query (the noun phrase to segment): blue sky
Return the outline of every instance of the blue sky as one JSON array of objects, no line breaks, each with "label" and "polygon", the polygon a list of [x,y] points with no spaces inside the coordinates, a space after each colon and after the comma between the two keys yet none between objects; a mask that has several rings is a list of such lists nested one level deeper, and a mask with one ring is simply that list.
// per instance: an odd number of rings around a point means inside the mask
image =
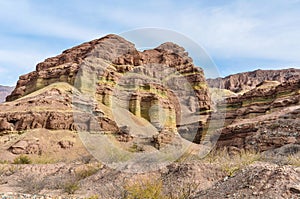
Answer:
[{"label": "blue sky", "polygon": [[300,0],[260,0],[244,1],[240,0],[232,1],[209,1],[195,0],[187,1],[155,0],[151,1],[129,0],[125,1],[105,0],[60,0],[54,1],[46,0],[42,1],[34,0],[0,0],[0,85],[15,85],[18,76],[34,70],[37,63],[42,61],[48,57],[57,55],[66,49],[79,44],[112,33],[119,34],[125,31],[139,28],[152,27],[172,30],[180,33],[191,39],[204,48],[207,53],[213,60],[222,76],[234,73],[258,69],[273,69],[293,67],[299,68],[300,64]]}]

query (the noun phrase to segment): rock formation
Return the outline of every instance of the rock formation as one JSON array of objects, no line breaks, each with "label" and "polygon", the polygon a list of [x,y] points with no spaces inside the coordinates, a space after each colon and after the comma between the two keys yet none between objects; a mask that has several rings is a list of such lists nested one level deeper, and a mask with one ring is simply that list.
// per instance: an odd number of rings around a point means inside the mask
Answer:
[{"label": "rock formation", "polygon": [[[202,69],[194,66],[193,62],[184,48],[170,42],[165,43],[153,49],[141,52],[136,50],[135,45],[116,35],[108,35],[104,37],[88,42],[64,51],[58,56],[47,59],[43,62],[36,65],[36,70],[20,77],[14,90],[11,95],[7,96],[5,104],[1,105],[0,121],[2,125],[0,130],[5,133],[40,128],[55,130],[83,131],[96,131],[107,132],[116,134],[117,140],[125,141],[134,140],[133,132],[125,133],[120,132],[126,124],[119,121],[127,117],[132,118],[134,122],[140,123],[144,120],[154,127],[158,131],[176,133],[181,131],[182,127],[196,122],[205,123],[207,119],[199,117],[210,109],[210,100],[205,78]],[[196,114],[196,119],[191,120],[186,116]],[[84,97],[93,95],[93,99]],[[130,131],[134,131],[133,127],[129,127]],[[118,111],[117,115],[113,111]]]},{"label": "rock formation", "polygon": [[[0,106],[0,163],[11,162],[25,153],[35,163],[43,164],[19,165],[3,164],[0,169],[0,191],[46,193],[56,196],[68,197],[75,191],[74,197],[92,198],[100,196],[106,198],[119,198],[131,193],[128,189],[131,182],[142,182],[142,188],[135,185],[134,190],[142,190],[141,194],[133,197],[143,197],[145,185],[142,180],[153,179],[150,189],[173,198],[253,198],[257,197],[276,198],[300,198],[299,175],[300,127],[300,85],[299,70],[293,69],[274,71],[257,71],[233,75],[208,81],[211,87],[218,87],[213,90],[213,97],[219,97],[212,108],[208,87],[201,68],[195,67],[191,59],[181,46],[168,42],[152,49],[139,52],[133,44],[116,35],[108,35],[102,38],[76,46],[55,57],[49,58],[36,66],[36,70],[20,77],[15,89]],[[105,154],[107,149],[124,159],[126,165],[118,171],[112,169],[107,162],[96,163],[86,150],[99,146],[100,155]],[[207,150],[206,146],[191,143],[186,140],[197,142],[208,142],[217,138],[216,149],[226,148],[230,153],[213,153],[202,161],[198,157],[200,149]],[[95,146],[82,145],[81,132],[89,133],[93,140],[102,135],[123,151],[119,153],[104,142],[96,142]],[[247,153],[252,150],[263,153],[264,157],[285,156],[285,160],[278,165],[268,162],[256,162],[258,154]],[[164,159],[168,163],[148,173],[131,173],[139,163],[147,167],[160,164]],[[127,162],[132,157],[138,157],[136,162]],[[178,148],[185,151],[176,157]],[[224,114],[225,125],[220,128]],[[207,137],[202,136],[209,133],[213,136]],[[1,193],[1,197],[10,197]],[[281,166],[286,163],[291,165]],[[72,190],[68,189],[69,184]]]},{"label": "rock formation", "polygon": [[247,91],[252,89],[256,87],[256,85],[257,85],[264,81],[277,81],[281,83],[290,80],[296,80],[300,78],[300,69],[296,69],[290,68],[291,69],[273,70],[257,70],[249,72],[240,73],[232,75],[222,78],[211,79],[207,79],[207,82],[209,86],[210,87],[222,89],[226,89],[232,91],[236,93],[243,91]]},{"label": "rock formation", "polygon": [[299,115],[300,105],[300,79],[295,80],[291,80],[283,83],[267,81],[257,85],[257,87],[241,95],[227,98],[225,101],[218,103],[218,111],[225,113],[226,111],[225,123],[225,127],[219,130],[221,134],[217,144],[220,147],[234,147],[238,149],[252,149],[260,151],[264,151],[277,148],[289,144],[300,144],[300,137],[299,133],[300,127]]}]

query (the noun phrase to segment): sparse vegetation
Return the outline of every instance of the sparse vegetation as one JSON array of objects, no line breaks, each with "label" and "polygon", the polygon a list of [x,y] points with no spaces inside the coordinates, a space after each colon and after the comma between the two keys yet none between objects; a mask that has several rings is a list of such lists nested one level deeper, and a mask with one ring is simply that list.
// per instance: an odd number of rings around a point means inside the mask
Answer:
[{"label": "sparse vegetation", "polygon": [[76,171],[75,174],[75,176],[77,180],[81,180],[93,175],[98,172],[101,166],[101,164],[96,164],[98,165],[87,165],[86,167]]},{"label": "sparse vegetation", "polygon": [[133,144],[129,149],[130,152],[143,152],[144,150],[144,148],[143,147],[138,145],[137,143],[133,143]]},{"label": "sparse vegetation", "polygon": [[54,160],[56,159],[46,156],[37,156],[39,157],[32,158],[32,163],[37,164],[51,164],[56,163],[60,160]]},{"label": "sparse vegetation", "polygon": [[99,199],[99,195],[95,194],[97,195],[93,195],[86,198],[87,199]]},{"label": "sparse vegetation", "polygon": [[75,175],[73,176],[64,183],[62,184],[62,188],[65,192],[69,194],[73,194],[78,190],[80,189],[80,180],[82,180],[90,176],[95,174],[101,167],[101,163],[94,165],[84,165],[84,167],[79,169],[75,171]]},{"label": "sparse vegetation", "polygon": [[287,162],[288,164],[293,166],[300,167],[300,153],[296,153],[298,154],[289,155],[287,158]]},{"label": "sparse vegetation", "polygon": [[18,171],[18,167],[14,165],[13,165],[8,168],[9,174],[10,175],[11,175],[17,172]]},{"label": "sparse vegetation", "polygon": [[272,123],[269,127],[270,130],[274,130],[280,127],[280,124],[278,123]]},{"label": "sparse vegetation", "polygon": [[63,187],[64,191],[69,194],[74,194],[80,187],[79,182],[76,180],[71,180],[67,182],[63,185]]},{"label": "sparse vegetation", "polygon": [[45,186],[46,185],[44,179],[42,179],[35,175],[31,174],[31,175],[24,176],[21,180],[20,185],[22,185],[22,188],[25,193],[36,194],[34,193],[39,193]]},{"label": "sparse vegetation", "polygon": [[196,191],[199,185],[199,184],[193,182],[187,183],[182,186],[178,187],[176,187],[176,191],[167,187],[163,184],[163,180],[160,178],[156,178],[152,179],[141,179],[137,181],[127,183],[124,188],[125,192],[123,199],[187,199],[191,198],[193,194],[195,194]]},{"label": "sparse vegetation", "polygon": [[256,161],[259,161],[261,158],[261,154],[257,152],[249,150],[241,150],[241,151],[231,155],[229,154],[227,148],[223,148],[225,149],[212,151],[209,155],[204,158],[204,161],[207,161],[211,163],[215,163],[219,165],[224,172],[230,177],[234,176],[235,172],[251,164]]},{"label": "sparse vegetation", "polygon": [[24,155],[20,155],[20,156],[15,158],[13,162],[13,164],[31,164],[32,162],[32,161],[28,156]]},{"label": "sparse vegetation", "polygon": [[140,179],[142,180],[127,183],[124,188],[125,188],[125,198],[123,199],[167,199],[167,196],[163,194],[163,184],[161,180],[157,179],[153,180],[149,179]]},{"label": "sparse vegetation", "polygon": [[4,160],[0,160],[0,164],[8,164],[9,162],[10,161]]}]

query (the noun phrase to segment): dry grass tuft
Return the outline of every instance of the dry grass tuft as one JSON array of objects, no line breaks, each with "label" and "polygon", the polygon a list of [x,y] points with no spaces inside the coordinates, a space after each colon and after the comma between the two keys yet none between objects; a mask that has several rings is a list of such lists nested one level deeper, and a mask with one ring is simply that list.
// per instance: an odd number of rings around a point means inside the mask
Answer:
[{"label": "dry grass tuft", "polygon": [[231,155],[229,154],[227,149],[225,148],[221,150],[215,150],[213,151],[207,156],[202,160],[207,161],[210,163],[214,163],[220,166],[220,167],[229,177],[234,176],[235,172],[257,161],[261,160],[261,154],[255,151],[246,150],[242,150],[238,153]]}]

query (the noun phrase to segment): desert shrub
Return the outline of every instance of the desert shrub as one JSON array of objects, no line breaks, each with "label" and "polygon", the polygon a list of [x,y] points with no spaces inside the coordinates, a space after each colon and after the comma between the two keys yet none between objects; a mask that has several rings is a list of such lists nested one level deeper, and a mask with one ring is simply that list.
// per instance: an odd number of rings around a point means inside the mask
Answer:
[{"label": "desert shrub", "polygon": [[171,185],[173,187],[165,187],[161,178],[157,178],[159,179],[141,179],[137,181],[126,183],[125,188],[124,186],[125,193],[123,197],[125,199],[187,199],[192,198],[192,197],[198,189],[199,186],[200,185],[194,182],[187,183],[181,186],[175,187],[176,191],[175,191],[173,186]]},{"label": "desert shrub", "polygon": [[[86,167],[83,167],[75,171],[75,174],[68,179],[62,184],[60,186],[65,192],[69,194],[74,194],[79,188],[80,190],[80,180],[82,180],[97,173],[101,167],[102,166],[99,162],[98,164],[90,165],[83,165]],[[93,197],[96,198],[96,196]]]},{"label": "desert shrub", "polygon": [[10,172],[6,175],[11,175],[17,172],[19,168],[16,166],[15,165],[11,165],[8,169],[8,172]]},{"label": "desert shrub", "polygon": [[141,146],[140,147],[137,143],[133,143],[133,144],[129,149],[130,152],[142,152],[146,150]]},{"label": "desert shrub", "polygon": [[102,165],[98,164],[96,165],[89,165],[86,167],[76,171],[75,174],[77,180],[81,180],[93,175],[98,172],[101,166]]},{"label": "desert shrub", "polygon": [[46,185],[43,179],[39,178],[39,176],[33,175],[27,175],[23,177],[19,183],[19,186],[22,187],[23,191],[23,192],[31,194],[35,194],[40,192],[45,186]]},{"label": "desert shrub", "polygon": [[213,151],[208,155],[204,158],[204,161],[207,161],[211,163],[216,163],[229,177],[234,176],[235,172],[245,167],[246,166],[251,164],[261,159],[261,154],[258,152],[250,150],[242,150],[239,152],[235,154],[230,155],[225,147],[224,149],[216,150]]},{"label": "desert shrub", "polygon": [[32,161],[28,156],[22,155],[18,157],[17,157],[13,160],[13,164],[31,164],[32,162]]},{"label": "desert shrub", "polygon": [[165,199],[187,199],[194,198],[196,192],[198,191],[199,183],[196,183],[193,181],[189,182],[187,182],[181,185],[182,186],[178,185],[175,187],[174,187],[171,185],[173,184],[169,185],[173,187],[168,187],[164,187],[164,191],[165,190],[168,197],[165,197]]},{"label": "desert shrub", "polygon": [[10,162],[7,160],[0,160],[0,164],[8,164]]},{"label": "desert shrub", "polygon": [[80,190],[80,186],[78,181],[76,180],[71,180],[67,182],[63,185],[63,189],[66,193],[70,194],[74,194],[79,188]]},{"label": "desert shrub", "polygon": [[59,160],[57,159],[52,158],[45,155],[41,155],[37,157],[33,157],[32,159],[32,163],[37,164],[53,164],[59,162]]},{"label": "desert shrub", "polygon": [[99,199],[99,196],[97,195],[93,195],[86,198],[87,199]]},{"label": "desert shrub", "polygon": [[141,179],[141,180],[133,182],[127,183],[124,188],[126,193],[124,198],[127,199],[163,199],[167,198],[163,193],[163,184],[161,180],[155,180],[145,179]]},{"label": "desert shrub", "polygon": [[300,153],[296,153],[298,154],[293,154],[288,156],[287,159],[287,164],[298,167],[300,167]]}]

